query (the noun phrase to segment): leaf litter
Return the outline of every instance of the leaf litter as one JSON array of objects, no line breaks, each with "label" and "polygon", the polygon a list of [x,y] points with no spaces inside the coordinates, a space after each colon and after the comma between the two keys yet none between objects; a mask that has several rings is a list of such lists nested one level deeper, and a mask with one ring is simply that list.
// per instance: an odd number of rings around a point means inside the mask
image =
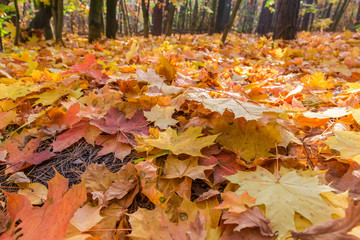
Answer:
[{"label": "leaf litter", "polygon": [[355,147],[359,145],[360,69],[356,62],[360,54],[359,48],[352,43],[360,40],[360,34],[329,33],[315,34],[299,33],[298,40],[288,42],[276,41],[250,35],[230,35],[227,45],[222,45],[217,36],[196,36],[196,45],[192,44],[194,36],[187,35],[180,40],[173,38],[140,38],[109,40],[103,45],[86,43],[86,39],[73,35],[65,48],[38,42],[17,48],[5,41],[7,52],[1,53],[0,66],[8,66],[0,71],[0,154],[2,191],[0,222],[1,238],[8,239],[99,239],[286,239],[359,239],[360,221],[357,217],[359,194],[356,188],[360,181],[359,153]]}]

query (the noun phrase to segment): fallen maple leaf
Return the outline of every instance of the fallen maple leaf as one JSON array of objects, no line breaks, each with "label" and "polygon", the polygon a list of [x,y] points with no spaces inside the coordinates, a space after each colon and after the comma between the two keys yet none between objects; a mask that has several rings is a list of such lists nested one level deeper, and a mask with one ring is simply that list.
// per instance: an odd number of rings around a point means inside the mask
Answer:
[{"label": "fallen maple leaf", "polygon": [[6,163],[10,165],[10,167],[6,169],[6,173],[12,173],[18,170],[22,167],[24,163],[28,163],[34,165],[40,164],[41,163],[46,160],[47,160],[52,157],[56,155],[55,154],[49,151],[35,152],[41,141],[41,139],[38,138],[32,139],[20,150],[17,143],[11,141],[11,140],[4,146],[7,151],[9,156]]},{"label": "fallen maple leaf", "polygon": [[48,189],[43,185],[39,183],[31,183],[25,188],[19,190],[18,193],[19,194],[26,196],[28,198],[32,205],[40,205],[44,203],[47,197],[48,191]]},{"label": "fallen maple leaf", "polygon": [[319,185],[318,177],[299,177],[295,171],[288,172],[278,180],[272,173],[262,167],[258,166],[255,172],[242,172],[240,171],[236,174],[226,177],[229,181],[240,185],[240,188],[235,193],[240,194],[246,189],[250,195],[256,197],[256,205],[264,204],[266,207],[266,217],[271,221],[275,231],[278,231],[280,237],[284,236],[289,230],[295,229],[294,216],[296,211],[308,219],[314,224],[321,223],[331,218],[331,210],[329,206],[325,204],[319,194],[323,192],[328,192],[333,189],[323,185]]},{"label": "fallen maple leaf", "polygon": [[101,130],[94,126],[90,125],[88,121],[84,120],[82,120],[74,125],[68,130],[58,136],[57,137],[55,141],[51,144],[53,147],[53,151],[55,152],[59,152],[69,147],[80,140],[81,138],[85,139],[87,143],[94,145],[95,141],[95,138],[101,134]]},{"label": "fallen maple leaf", "polygon": [[246,189],[240,196],[233,192],[229,191],[230,192],[221,193],[222,203],[218,206],[213,209],[228,209],[229,212],[240,213],[244,212],[249,209],[248,206],[251,205],[255,204],[256,200],[256,198],[251,197],[248,193]]},{"label": "fallen maple leaf", "polygon": [[198,165],[198,159],[195,157],[190,157],[184,160],[180,160],[177,158],[171,155],[169,155],[166,161],[165,167],[164,170],[164,178],[179,178],[188,177],[194,180],[198,179],[202,179],[203,180],[208,181],[205,175],[204,171],[208,170],[212,170],[213,166],[202,166]]},{"label": "fallen maple leaf", "polygon": [[214,112],[218,112],[222,115],[227,109],[233,112],[236,118],[240,118],[242,117],[249,121],[252,120],[258,120],[262,118],[265,113],[274,113],[279,114],[284,113],[284,111],[275,109],[268,108],[263,106],[248,102],[241,101],[234,98],[212,98],[208,93],[204,92],[189,92],[186,99],[199,102],[203,104],[205,108],[209,109]]},{"label": "fallen maple leaf", "polygon": [[136,145],[133,134],[136,134],[143,137],[147,137],[149,132],[148,124],[145,119],[142,111],[137,111],[131,119],[126,119],[125,114],[115,108],[111,108],[104,117],[104,120],[93,120],[89,123],[96,126],[101,130],[109,134],[118,134],[118,141],[124,143],[128,143],[133,145]]},{"label": "fallen maple leaf", "polygon": [[[14,239],[14,237],[21,235],[23,240],[33,240],[44,239],[61,240],[65,238],[67,226],[76,211],[86,199],[86,193],[84,184],[75,185],[68,191],[68,180],[66,179],[56,172],[55,177],[48,182],[49,188],[46,203],[40,208],[33,208],[29,200],[23,195],[11,193],[6,193],[7,199],[7,208],[11,221],[11,227],[0,237],[3,239]],[[20,219],[21,223],[17,224]]]},{"label": "fallen maple leaf", "polygon": [[216,140],[226,148],[230,150],[246,161],[250,161],[259,158],[263,157],[264,158],[272,156],[272,153],[269,152],[271,149],[276,147],[276,143],[280,143],[281,139],[281,136],[277,128],[271,124],[267,125],[262,125],[255,121],[246,121],[244,125],[241,125],[240,121],[236,120],[233,124],[229,124],[224,120],[218,120],[214,125],[213,134],[220,134]]},{"label": "fallen maple leaf", "polygon": [[190,222],[182,221],[177,224],[170,222],[163,209],[157,207],[153,210],[149,210],[141,208],[131,215],[129,220],[132,227],[132,231],[130,235],[127,235],[132,239],[137,239],[160,240],[205,240],[207,235],[205,228],[205,218],[200,216],[198,211],[194,222]]},{"label": "fallen maple leaf", "polygon": [[215,135],[200,137],[203,135],[201,127],[191,127],[179,135],[178,136],[177,131],[169,127],[165,132],[161,132],[158,139],[145,139],[144,142],[149,145],[162,149],[170,150],[172,152],[177,155],[180,154],[187,154],[191,156],[203,156],[200,151],[204,147],[214,144],[214,140],[219,136]]},{"label": "fallen maple leaf", "polygon": [[133,190],[137,193],[138,191],[138,179],[137,172],[133,164],[131,162],[122,167],[118,173],[113,173],[108,170],[104,164],[92,164],[88,166],[86,171],[83,173],[82,178],[85,184],[87,191],[93,194],[93,198],[99,200],[99,205],[106,205],[110,200],[115,199],[120,199],[124,198],[127,194]]},{"label": "fallen maple leaf", "polygon": [[96,225],[96,224],[104,218],[100,216],[100,211],[102,207],[103,206],[95,206],[97,207],[92,206],[88,203],[82,207],[77,210],[74,214],[74,215],[70,221],[71,224],[75,227],[81,232],[84,232],[90,229]]},{"label": "fallen maple leaf", "polygon": [[106,155],[110,153],[114,153],[114,156],[119,159],[122,160],[131,153],[132,148],[130,144],[126,144],[119,141],[118,142],[118,137],[115,135],[99,135],[96,139],[96,144],[102,146],[102,148],[97,154],[100,156]]},{"label": "fallen maple leaf", "polygon": [[335,136],[330,137],[326,138],[328,139],[324,142],[331,147],[330,148],[337,150],[341,153],[342,158],[347,159],[352,159],[356,161],[360,161],[360,132],[348,131],[335,131],[333,132]]},{"label": "fallen maple leaf", "polygon": [[259,228],[260,232],[263,236],[271,237],[275,235],[272,232],[272,227],[270,223],[269,219],[265,218],[262,213],[258,207],[254,207],[253,209],[249,209],[241,213],[225,213],[222,218],[225,219],[224,224],[234,224],[238,225],[234,228],[234,231],[238,231],[239,232],[244,229],[247,228]]},{"label": "fallen maple leaf", "polygon": [[178,121],[172,118],[172,114],[176,111],[174,107],[170,107],[160,108],[160,106],[159,105],[155,105],[149,112],[144,111],[144,116],[146,117],[148,121],[153,122],[154,122],[154,126],[156,126],[160,128],[161,129],[167,129],[169,125],[170,126],[171,126],[175,125]]},{"label": "fallen maple leaf", "polygon": [[346,210],[346,217],[339,219],[335,219],[329,220],[319,225],[314,225],[306,229],[302,232],[298,232],[294,231],[291,232],[292,236],[295,240],[299,239],[306,240],[324,240],[322,239],[331,240],[356,240],[360,239],[356,236],[348,234],[352,229],[360,224],[360,204],[356,204],[353,200]]}]

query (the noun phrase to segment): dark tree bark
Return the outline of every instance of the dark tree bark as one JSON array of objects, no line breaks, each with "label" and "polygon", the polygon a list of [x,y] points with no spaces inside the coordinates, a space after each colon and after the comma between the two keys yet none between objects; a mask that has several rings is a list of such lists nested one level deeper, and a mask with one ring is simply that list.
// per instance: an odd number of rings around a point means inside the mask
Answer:
[{"label": "dark tree bark", "polygon": [[16,19],[16,31],[14,45],[17,46],[19,45],[19,39],[20,35],[19,37],[20,31],[20,15],[19,11],[18,2],[17,0],[14,0],[15,9]]},{"label": "dark tree bark", "polygon": [[192,23],[190,29],[190,33],[193,34],[195,33],[198,17],[198,0],[195,0],[195,2],[193,10],[192,19]]},{"label": "dark tree bark", "polygon": [[178,16],[179,20],[179,23],[178,28],[180,33],[185,33],[186,14],[187,4],[188,6],[188,0],[185,0],[185,5],[181,5],[180,9],[179,18]]},{"label": "dark tree bark", "polygon": [[211,8],[212,12],[210,16],[209,30],[208,33],[209,35],[213,35],[215,28],[215,24],[216,10],[217,0],[212,0],[212,3]]},{"label": "dark tree bark", "polygon": [[0,52],[4,50],[3,45],[1,34],[0,35]]},{"label": "dark tree bark", "polygon": [[[306,12],[303,17],[301,25],[300,30],[305,31],[307,31],[309,26],[310,18],[312,13],[308,11],[309,7],[310,6],[305,6]],[[306,3],[308,5],[309,5],[313,4],[313,0],[307,0]]]},{"label": "dark tree bark", "polygon": [[208,4],[208,0],[207,0],[204,2],[204,6],[201,14],[201,19],[197,27],[197,32],[200,33],[203,31],[201,30],[205,28],[203,27],[206,14],[206,8]]},{"label": "dark tree bark", "polygon": [[144,24],[144,37],[147,38],[149,37],[149,7],[150,1],[148,0],[146,3],[146,0],[141,0],[143,16]]},{"label": "dark tree bark", "polygon": [[106,17],[106,37],[110,39],[114,39],[116,38],[116,34],[118,29],[118,25],[116,17],[117,4],[117,0],[107,0],[106,3],[107,10]]},{"label": "dark tree bark", "polygon": [[132,28],[130,22],[129,15],[127,7],[126,0],[123,0],[123,9],[127,24],[127,26],[130,36],[131,36],[133,32],[132,33]]},{"label": "dark tree bark", "polygon": [[64,8],[63,4],[63,0],[53,0],[51,1],[52,7],[52,13],[54,21],[55,31],[55,38],[57,43],[62,43],[62,39],[63,21],[63,12]]},{"label": "dark tree bark", "polygon": [[50,20],[52,16],[52,13],[51,6],[46,6],[42,3],[40,3],[39,6],[39,10],[36,14],[34,18],[32,20],[29,25],[30,30],[33,29],[42,29],[44,30],[45,40],[49,40],[53,39],[53,35],[50,24]]},{"label": "dark tree bark", "polygon": [[[261,35],[265,35],[270,32],[271,32],[273,16],[273,14],[268,7],[265,7],[266,5],[267,0],[264,0],[262,6],[262,7],[256,32],[257,33]],[[274,8],[275,6],[273,5],[270,7]]]},{"label": "dark tree bark", "polygon": [[171,36],[173,23],[174,15],[175,11],[175,7],[173,3],[171,2],[169,6],[169,8],[167,16],[167,22],[165,35],[167,36]]},{"label": "dark tree bark", "polygon": [[225,43],[226,39],[227,36],[230,31],[234,21],[239,8],[240,4],[242,0],[237,0],[236,2],[230,18],[230,19],[225,28],[224,31],[222,38],[222,42]]},{"label": "dark tree bark", "polygon": [[122,23],[124,30],[125,37],[126,35],[127,37],[129,33],[127,21],[125,14],[125,10],[123,2],[123,0],[120,0],[120,6],[122,14]]},{"label": "dark tree bark", "polygon": [[251,33],[253,29],[253,26],[255,15],[256,10],[257,6],[257,0],[253,0],[252,2],[247,2],[247,9],[245,18],[243,31],[246,33]]},{"label": "dark tree bark", "polygon": [[360,23],[360,1],[358,4],[358,9],[357,13],[355,26],[359,25]]},{"label": "dark tree bark", "polygon": [[219,0],[219,2],[217,12],[215,27],[215,31],[216,33],[220,33],[223,32],[226,25],[229,21],[231,8],[231,0]]},{"label": "dark tree bark", "polygon": [[[335,15],[334,13],[333,22],[330,28],[330,31],[336,31],[337,26],[340,21],[340,20],[349,4],[350,0],[344,0],[339,8],[337,10]],[[339,6],[341,2],[342,1],[339,1]]]},{"label": "dark tree bark", "polygon": [[158,0],[158,1],[154,7],[153,11],[152,20],[153,25],[152,28],[152,32],[153,36],[159,36],[162,34],[162,30],[163,6],[162,7],[163,0]]},{"label": "dark tree bark", "polygon": [[274,39],[279,39],[290,40],[295,39],[297,30],[297,22],[300,4],[300,0],[279,0],[276,5],[275,13],[274,26]]},{"label": "dark tree bark", "polygon": [[102,22],[101,18],[102,16],[103,0],[90,0],[89,22],[89,28],[88,39],[90,43],[91,43],[96,40],[101,38],[101,28]]}]

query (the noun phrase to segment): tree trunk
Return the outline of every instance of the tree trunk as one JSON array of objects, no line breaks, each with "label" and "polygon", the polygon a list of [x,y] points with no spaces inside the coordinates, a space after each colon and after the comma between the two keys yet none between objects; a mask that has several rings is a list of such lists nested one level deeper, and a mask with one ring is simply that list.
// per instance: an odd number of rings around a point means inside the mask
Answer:
[{"label": "tree trunk", "polygon": [[219,0],[219,2],[217,12],[215,27],[215,31],[216,33],[220,33],[223,32],[226,25],[229,21],[231,8],[231,0]]},{"label": "tree trunk", "polygon": [[[266,4],[267,0],[264,0],[262,6],[262,7],[256,32],[257,33],[261,35],[265,35],[270,32],[271,32],[273,16],[273,12],[270,11],[269,7],[266,7]],[[270,7],[274,8],[275,7],[274,5],[270,6]]]},{"label": "tree trunk", "polygon": [[297,27],[297,22],[300,4],[300,0],[279,0],[277,4],[276,5],[275,16],[274,39],[279,39],[290,40],[295,39],[296,35]]},{"label": "tree trunk", "polygon": [[313,4],[313,0],[307,0],[306,2],[307,6],[305,6],[306,12],[303,17],[303,19],[301,25],[300,30],[305,31],[307,31],[309,26],[310,18],[312,13],[310,12],[309,11],[309,5]]},{"label": "tree trunk", "polygon": [[20,14],[19,12],[18,1],[16,0],[14,2],[15,7],[16,19],[16,31],[14,45],[17,46],[19,45],[19,39],[20,35],[19,37],[20,31]]},{"label": "tree trunk", "polygon": [[122,0],[124,1],[123,4],[125,19],[126,17],[127,26],[130,36],[132,35],[132,30],[130,21],[128,12],[126,4],[126,0]]},{"label": "tree trunk", "polygon": [[89,28],[88,39],[90,43],[91,43],[96,40],[101,38],[101,26],[102,22],[101,18],[103,5],[103,0],[90,0],[89,22]]},{"label": "tree trunk", "polygon": [[247,9],[245,18],[243,31],[246,33],[251,33],[253,29],[253,26],[255,15],[256,10],[257,6],[257,0],[253,0],[252,2],[247,2]]},{"label": "tree trunk", "polygon": [[356,17],[356,21],[355,26],[356,28],[360,23],[360,1],[358,4],[358,9]]},{"label": "tree trunk", "polygon": [[106,37],[110,39],[114,39],[116,38],[116,34],[118,29],[118,25],[116,17],[117,4],[117,0],[107,0],[106,3],[107,12],[106,15]]},{"label": "tree trunk", "polygon": [[63,21],[63,12],[64,8],[63,4],[63,0],[52,0],[52,9],[54,22],[55,30],[55,38],[57,43],[62,43],[62,39]]},{"label": "tree trunk", "polygon": [[141,0],[143,16],[144,24],[144,37],[147,38],[149,37],[149,4],[150,4],[149,0],[148,0],[146,4],[146,0]]},{"label": "tree trunk", "polygon": [[165,35],[167,36],[171,36],[172,31],[173,19],[174,19],[175,7],[173,3],[171,2],[169,6],[169,8],[167,18],[167,22]]},{"label": "tree trunk", "polygon": [[0,52],[4,50],[3,45],[1,34],[0,35]]},{"label": "tree trunk", "polygon": [[222,42],[225,43],[226,39],[227,36],[230,31],[237,14],[240,4],[242,0],[237,0],[236,2],[230,18],[230,19],[225,28],[224,31],[222,38]]},{"label": "tree trunk", "polygon": [[158,0],[158,1],[154,7],[153,11],[152,20],[153,25],[152,28],[152,32],[153,36],[160,36],[162,33],[162,27],[163,9],[163,5],[162,7],[163,0]]},{"label": "tree trunk", "polygon": [[209,30],[208,33],[209,35],[213,35],[215,28],[214,30],[215,26],[215,22],[216,12],[217,0],[212,0],[212,3],[211,8],[212,12],[210,16]]},{"label": "tree trunk", "polygon": [[201,30],[205,28],[203,28],[204,22],[204,21],[206,14],[206,10],[208,2],[208,0],[206,0],[204,3],[204,7],[201,14],[201,19],[197,27],[197,31],[198,33],[202,33],[202,31]]},{"label": "tree trunk", "polygon": [[192,22],[190,30],[190,33],[193,34],[195,33],[196,27],[197,23],[196,25],[198,18],[197,20],[198,16],[198,0],[195,0],[194,9],[193,7]]},{"label": "tree trunk", "polygon": [[127,37],[129,33],[128,30],[127,22],[125,14],[125,10],[123,2],[123,0],[120,0],[120,6],[122,14],[122,23],[124,30],[125,37],[126,35]]},{"label": "tree trunk", "polygon": [[[330,28],[330,31],[336,31],[337,26],[340,21],[340,20],[349,4],[350,0],[344,0],[341,5],[341,6],[337,12],[336,10],[336,13],[333,18],[333,22]],[[339,3],[340,5],[340,2]]]}]

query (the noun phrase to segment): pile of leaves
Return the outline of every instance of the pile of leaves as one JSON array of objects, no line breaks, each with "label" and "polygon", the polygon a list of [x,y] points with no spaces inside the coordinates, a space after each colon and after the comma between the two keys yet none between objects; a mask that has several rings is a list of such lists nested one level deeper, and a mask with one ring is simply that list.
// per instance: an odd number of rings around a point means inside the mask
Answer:
[{"label": "pile of leaves", "polygon": [[[2,166],[3,211],[0,216],[1,239],[224,239],[357,239],[360,235],[360,207],[357,203],[360,192],[360,83],[360,35],[346,32],[333,34],[300,33],[296,41],[284,42],[248,35],[230,35],[227,45],[222,45],[218,36],[184,36],[180,38],[138,38],[114,40],[89,45],[85,39],[70,35],[65,47],[55,46],[48,42],[37,42],[16,48],[5,42],[6,52],[0,53],[0,159]],[[33,176],[37,168],[48,166],[46,174],[54,177],[45,184],[41,176]],[[69,180],[63,176],[68,172],[74,173],[79,184],[69,186]]]}]

